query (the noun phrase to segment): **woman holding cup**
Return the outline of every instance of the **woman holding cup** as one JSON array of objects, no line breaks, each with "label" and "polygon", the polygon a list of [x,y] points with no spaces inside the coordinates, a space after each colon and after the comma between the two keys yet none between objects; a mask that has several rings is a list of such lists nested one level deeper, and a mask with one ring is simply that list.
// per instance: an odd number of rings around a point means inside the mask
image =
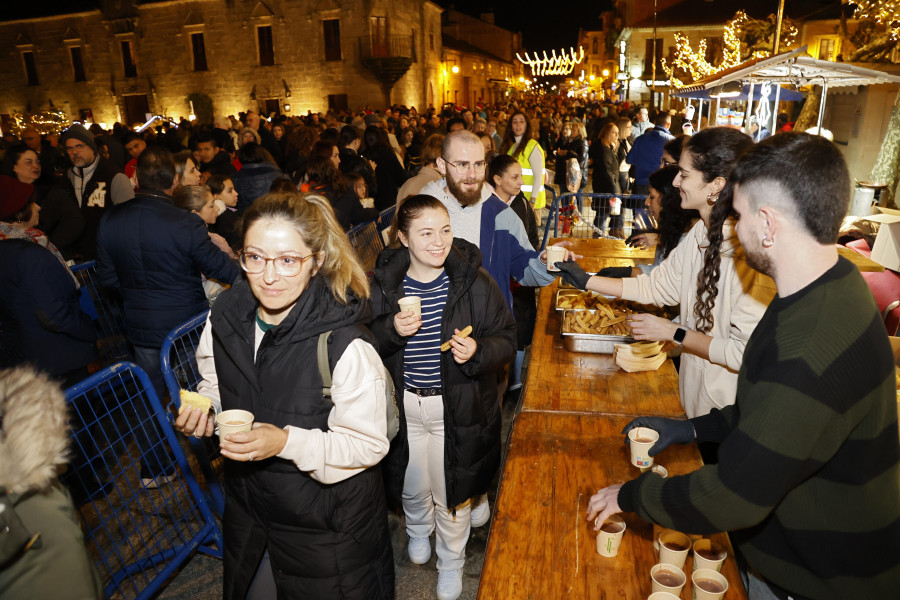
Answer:
[{"label": "woman holding cup", "polygon": [[[197,391],[213,400],[214,411],[238,409],[252,413],[254,420],[250,432],[226,434],[220,446],[225,458],[224,599],[296,597],[379,599],[393,597],[393,566],[379,462],[388,452],[385,400],[391,385],[367,330],[369,286],[366,277],[327,200],[317,195],[278,194],[261,197],[244,213],[241,264],[248,276],[221,295],[211,311],[196,354],[202,381]],[[199,409],[182,411],[174,425],[185,435],[213,436],[213,418]],[[330,398],[325,397],[318,367],[317,341],[327,332],[328,364],[334,378]]]},{"label": "woman holding cup", "polygon": [[[439,600],[453,600],[461,594],[465,549],[470,531],[471,506],[469,499],[486,492],[499,465],[501,416],[497,395],[497,373],[512,359],[515,348],[515,324],[498,286],[480,265],[481,254],[474,245],[452,236],[448,211],[438,199],[427,195],[415,195],[399,203],[390,235],[391,245],[380,254],[373,276],[373,329],[381,355],[398,389],[404,389],[403,402],[398,402],[402,422],[385,463],[386,490],[390,501],[401,505],[405,514],[409,559],[416,564],[427,564],[431,555],[430,534],[435,531],[438,576],[437,593]],[[399,300],[413,296],[420,297],[421,314],[399,308]],[[449,351],[441,347],[449,339]],[[471,327],[467,337],[460,332]]]}]

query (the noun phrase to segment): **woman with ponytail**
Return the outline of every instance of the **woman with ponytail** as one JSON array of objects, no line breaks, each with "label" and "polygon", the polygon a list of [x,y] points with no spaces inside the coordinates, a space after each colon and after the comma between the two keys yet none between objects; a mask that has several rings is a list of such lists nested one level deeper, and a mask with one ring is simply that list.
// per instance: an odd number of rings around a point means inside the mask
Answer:
[{"label": "woman with ponytail", "polygon": [[[197,391],[212,400],[213,410],[243,409],[255,415],[252,431],[227,435],[220,445],[225,460],[224,599],[299,598],[382,600],[394,598],[394,573],[380,463],[388,451],[386,400],[393,388],[365,324],[369,317],[369,288],[366,276],[327,199],[313,194],[268,194],[256,200],[243,215],[243,247],[239,260],[247,276],[221,295],[213,307],[197,349],[197,366],[203,378]],[[174,425],[186,435],[213,436],[213,415],[190,408],[179,415]],[[319,339],[325,339],[327,367],[332,377],[329,396],[320,369]]]},{"label": "woman with ponytail", "polygon": [[688,139],[681,155],[673,185],[680,190],[682,209],[699,211],[700,219],[662,263],[649,274],[623,279],[589,276],[575,262],[559,263],[567,280],[581,288],[657,306],[681,305],[678,323],[648,314],[634,314],[628,321],[636,340],[673,341],[681,345],[680,396],[688,417],[692,418],[734,403],[739,369],[746,343],[774,293],[774,288],[759,286],[759,274],[748,266],[734,230],[732,215],[732,190],[727,178],[738,157],[753,145],[750,138],[736,129],[711,127]]}]

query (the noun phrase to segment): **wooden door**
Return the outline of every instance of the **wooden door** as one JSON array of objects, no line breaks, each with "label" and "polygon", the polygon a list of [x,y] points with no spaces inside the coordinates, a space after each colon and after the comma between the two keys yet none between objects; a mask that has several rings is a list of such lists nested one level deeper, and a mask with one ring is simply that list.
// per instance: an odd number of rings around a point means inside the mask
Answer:
[{"label": "wooden door", "polygon": [[150,113],[148,98],[146,94],[140,94],[138,95],[130,95],[124,96],[125,108],[125,116],[127,120],[126,125],[130,127],[136,124],[144,124],[147,120],[147,113]]}]

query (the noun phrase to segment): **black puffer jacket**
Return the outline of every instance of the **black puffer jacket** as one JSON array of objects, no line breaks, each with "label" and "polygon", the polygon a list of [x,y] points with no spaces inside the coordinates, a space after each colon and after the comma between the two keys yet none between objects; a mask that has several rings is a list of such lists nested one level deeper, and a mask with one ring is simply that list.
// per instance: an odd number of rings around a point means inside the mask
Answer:
[{"label": "black puffer jacket", "polygon": [[[456,239],[444,266],[450,281],[447,299],[441,324],[442,340],[450,339],[455,328],[461,330],[468,325],[474,327],[471,336],[478,344],[475,355],[463,365],[455,363],[451,352],[442,353],[441,369],[444,409],[445,443],[444,466],[448,506],[456,506],[486,491],[500,463],[500,439],[501,417],[498,396],[498,372],[515,356],[516,328],[508,306],[496,283],[484,269],[479,268],[482,256],[475,246],[461,239]],[[397,301],[404,296],[403,281],[410,264],[409,251],[403,247],[398,249],[385,249],[379,256],[373,276],[372,295],[373,318],[371,328],[379,343],[379,353],[392,376],[397,393],[403,389],[403,364],[406,339],[397,333],[393,324],[394,315],[399,311]],[[392,443],[388,457],[383,461],[388,499],[399,504],[409,457],[403,402],[398,401],[402,419],[399,433]]]},{"label": "black puffer jacket", "polygon": [[[223,525],[225,573],[223,598],[243,600],[265,549],[269,551],[280,599],[386,600],[394,596],[394,572],[381,473],[378,464],[335,484],[322,484],[289,461],[274,457],[254,462],[225,461],[226,505]],[[222,294],[211,310],[213,352],[223,409],[246,409],[254,414],[256,422],[326,431],[333,402],[322,395],[322,381],[317,368],[317,336],[329,330],[329,356],[332,372],[349,344],[357,338],[374,341],[363,323],[368,317],[369,305],[351,294],[345,306],[336,301],[321,276],[313,277],[293,308],[280,324],[265,333],[254,358],[255,319],[258,302],[244,279]]]}]

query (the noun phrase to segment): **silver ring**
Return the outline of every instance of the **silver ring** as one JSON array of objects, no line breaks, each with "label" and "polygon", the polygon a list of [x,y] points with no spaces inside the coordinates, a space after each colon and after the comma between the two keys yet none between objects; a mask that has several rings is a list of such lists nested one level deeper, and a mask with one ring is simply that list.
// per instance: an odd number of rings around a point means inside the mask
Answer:
[{"label": "silver ring", "polygon": [[252,453],[248,453],[249,459],[249,461],[253,461],[254,459],[253,460],[253,455]]}]

